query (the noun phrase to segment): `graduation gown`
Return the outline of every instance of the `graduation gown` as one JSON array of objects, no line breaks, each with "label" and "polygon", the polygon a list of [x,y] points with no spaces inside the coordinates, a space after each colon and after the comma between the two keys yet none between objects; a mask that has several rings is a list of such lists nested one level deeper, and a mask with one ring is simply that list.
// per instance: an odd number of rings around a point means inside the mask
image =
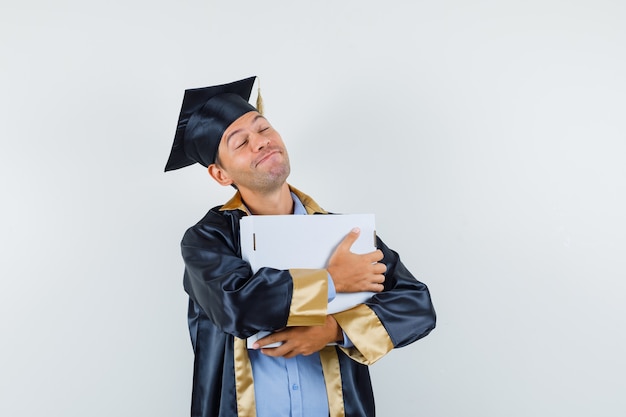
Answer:
[{"label": "graduation gown", "polygon": [[[184,287],[189,296],[188,322],[195,357],[191,414],[195,417],[212,417],[255,416],[254,382],[245,339],[261,330],[275,330],[290,326],[322,325],[325,321],[328,287],[326,270],[281,270],[262,268],[253,275],[249,264],[241,259],[239,237],[239,221],[247,212],[238,192],[227,204],[212,209],[194,226],[187,230],[180,245],[185,263]],[[414,278],[401,262],[398,255],[377,238],[377,246],[384,254],[383,262],[387,267],[384,290],[374,296],[366,303],[333,316],[355,346],[350,348],[327,346],[320,353],[331,417],[351,417],[374,416],[374,402],[368,367],[394,348],[407,345],[427,335],[435,326],[436,319],[428,288]],[[310,198],[291,186],[309,214],[328,214]]]}]

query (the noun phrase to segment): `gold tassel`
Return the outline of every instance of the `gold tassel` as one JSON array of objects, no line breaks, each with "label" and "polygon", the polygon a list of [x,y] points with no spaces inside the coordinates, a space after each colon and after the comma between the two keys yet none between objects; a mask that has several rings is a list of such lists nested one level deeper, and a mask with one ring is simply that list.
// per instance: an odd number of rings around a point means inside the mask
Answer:
[{"label": "gold tassel", "polygon": [[256,107],[258,112],[262,115],[264,115],[264,107],[263,100],[261,95],[260,80],[261,79],[257,78],[258,84],[258,89],[256,103]]}]

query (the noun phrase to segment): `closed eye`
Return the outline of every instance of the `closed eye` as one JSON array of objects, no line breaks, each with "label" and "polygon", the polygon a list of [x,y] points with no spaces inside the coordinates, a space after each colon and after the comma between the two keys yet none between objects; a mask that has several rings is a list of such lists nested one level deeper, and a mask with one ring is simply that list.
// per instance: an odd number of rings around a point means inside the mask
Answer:
[{"label": "closed eye", "polygon": [[238,149],[242,147],[248,142],[248,138],[247,137],[241,141],[235,148],[236,149]]}]

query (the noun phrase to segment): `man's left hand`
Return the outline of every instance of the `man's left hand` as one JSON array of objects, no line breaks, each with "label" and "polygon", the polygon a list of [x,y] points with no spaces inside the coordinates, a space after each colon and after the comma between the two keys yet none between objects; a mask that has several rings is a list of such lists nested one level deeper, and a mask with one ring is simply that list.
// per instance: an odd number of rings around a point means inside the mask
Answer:
[{"label": "man's left hand", "polygon": [[[343,333],[333,316],[327,315],[325,324],[321,326],[301,326],[289,327],[276,332],[257,341],[254,345],[255,349],[261,348],[263,354],[269,356],[291,358],[297,355],[310,355],[321,350],[330,343],[343,340]],[[272,344],[278,342],[283,344],[274,348],[263,348],[264,346]]]}]

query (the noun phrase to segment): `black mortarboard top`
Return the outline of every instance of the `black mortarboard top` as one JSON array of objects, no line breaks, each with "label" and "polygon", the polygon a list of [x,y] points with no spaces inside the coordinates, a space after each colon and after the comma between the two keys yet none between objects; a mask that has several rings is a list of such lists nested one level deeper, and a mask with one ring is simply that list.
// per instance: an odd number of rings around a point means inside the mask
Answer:
[{"label": "black mortarboard top", "polygon": [[255,107],[248,102],[256,76],[245,79],[226,84],[202,88],[186,90],[184,96],[173,145],[170,155],[165,168],[165,172],[189,166],[197,162],[206,167],[215,161],[219,144],[225,130],[236,120],[241,116],[251,111],[256,111]]}]

